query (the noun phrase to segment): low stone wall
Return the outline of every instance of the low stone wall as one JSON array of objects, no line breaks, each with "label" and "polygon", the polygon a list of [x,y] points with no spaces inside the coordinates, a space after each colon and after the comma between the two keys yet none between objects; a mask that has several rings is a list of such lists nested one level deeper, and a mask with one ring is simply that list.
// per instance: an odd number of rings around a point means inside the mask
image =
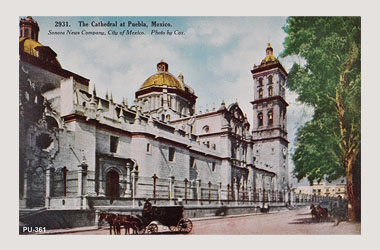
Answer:
[{"label": "low stone wall", "polygon": [[86,199],[82,197],[59,197],[57,198],[50,198],[48,201],[48,205],[49,209],[58,210],[73,210],[80,209],[86,203]]},{"label": "low stone wall", "polygon": [[35,227],[45,227],[46,230],[51,229],[59,229],[80,227],[93,226],[95,225],[95,210],[42,210],[44,211],[20,218],[20,233],[22,233],[22,226]]}]

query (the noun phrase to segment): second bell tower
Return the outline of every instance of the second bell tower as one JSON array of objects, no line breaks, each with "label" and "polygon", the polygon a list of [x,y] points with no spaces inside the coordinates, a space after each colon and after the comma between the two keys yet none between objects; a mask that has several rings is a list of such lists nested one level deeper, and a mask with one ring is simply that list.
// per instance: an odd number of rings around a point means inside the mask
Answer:
[{"label": "second bell tower", "polygon": [[286,113],[288,104],[285,100],[285,86],[287,79],[287,72],[280,63],[273,55],[273,49],[269,42],[266,51],[266,57],[262,60],[260,65],[255,65],[251,73],[253,74],[254,88],[254,99],[251,103],[253,106],[253,125],[252,136],[255,143],[254,148],[255,166],[259,169],[275,173],[275,181],[276,189],[280,190],[285,189],[288,183],[288,159],[287,122]]}]

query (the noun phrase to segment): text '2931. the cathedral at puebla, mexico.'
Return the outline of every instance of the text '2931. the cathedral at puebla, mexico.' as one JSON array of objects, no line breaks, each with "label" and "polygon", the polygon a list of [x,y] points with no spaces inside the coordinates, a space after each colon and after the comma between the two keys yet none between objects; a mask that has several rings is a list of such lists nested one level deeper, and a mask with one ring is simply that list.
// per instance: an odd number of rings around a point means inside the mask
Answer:
[{"label": "text '2931. the cathedral at puebla, mexico.'", "polygon": [[135,92],[135,99],[132,107],[124,100],[118,104],[111,95],[98,96],[95,87],[89,88],[90,80],[61,66],[56,53],[51,47],[41,44],[38,39],[39,29],[38,23],[31,17],[20,18],[19,56],[20,130],[19,152],[20,156],[20,208],[44,207],[50,209],[91,209],[105,207],[139,207],[144,200],[148,199],[156,204],[182,204],[189,207],[254,205],[261,201],[274,201],[285,204],[289,198],[288,177],[288,151],[285,90],[287,74],[280,62],[273,55],[273,48],[268,44],[265,57],[260,64],[246,71],[253,76],[252,87],[243,91],[252,91],[253,121],[249,121],[237,103],[227,104],[223,102],[217,107],[200,113],[195,110],[197,95],[181,73],[177,77],[170,73],[170,65],[163,60],[157,63],[157,72],[152,66],[152,73]]}]

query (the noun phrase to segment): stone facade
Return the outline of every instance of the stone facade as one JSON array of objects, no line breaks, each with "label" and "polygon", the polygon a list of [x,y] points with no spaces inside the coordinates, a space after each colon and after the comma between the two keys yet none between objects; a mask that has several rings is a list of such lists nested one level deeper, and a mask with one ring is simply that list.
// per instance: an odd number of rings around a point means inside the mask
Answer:
[{"label": "stone facade", "polygon": [[[137,91],[134,106],[128,106],[127,102],[117,103],[108,94],[103,98],[97,95],[96,89],[89,90],[89,80],[62,68],[52,51],[48,60],[24,47],[25,42],[34,43],[36,51],[44,51],[35,34],[31,37],[21,31],[20,44],[20,98],[20,110],[28,106],[25,97],[34,91],[33,102],[37,107],[33,116],[34,120],[26,117],[20,120],[20,177],[20,200],[24,207],[43,206],[59,208],[70,207],[86,207],[86,197],[117,199],[151,198],[153,192],[155,199],[162,192],[173,198],[203,197],[234,200],[250,196],[253,190],[284,190],[287,186],[286,105],[283,85],[287,75],[281,66],[258,72],[253,71],[254,87],[258,87],[258,78],[273,75],[273,98],[253,100],[254,114],[273,112],[273,123],[269,126],[258,126],[255,120],[252,133],[246,116],[237,103],[227,105],[223,101],[219,108],[197,114],[195,108],[196,94],[185,82],[182,73],[177,78],[169,73],[169,64],[163,61],[157,64],[157,73],[148,78]],[[24,28],[26,22],[32,22],[34,28],[39,26],[31,17],[22,20]],[[33,202],[35,194],[39,194],[40,202]]]}]

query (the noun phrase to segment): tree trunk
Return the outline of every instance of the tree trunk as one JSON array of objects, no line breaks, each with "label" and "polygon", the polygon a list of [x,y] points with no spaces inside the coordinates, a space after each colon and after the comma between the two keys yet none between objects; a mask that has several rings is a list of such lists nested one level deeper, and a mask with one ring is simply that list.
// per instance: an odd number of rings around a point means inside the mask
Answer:
[{"label": "tree trunk", "polygon": [[360,194],[357,194],[357,190],[361,189],[355,186],[356,185],[360,185],[360,180],[359,183],[356,179],[355,172],[355,154],[351,154],[348,158],[346,162],[347,164],[346,168],[347,176],[347,184],[348,206],[348,217],[349,221],[360,221],[361,213],[361,211]]}]

